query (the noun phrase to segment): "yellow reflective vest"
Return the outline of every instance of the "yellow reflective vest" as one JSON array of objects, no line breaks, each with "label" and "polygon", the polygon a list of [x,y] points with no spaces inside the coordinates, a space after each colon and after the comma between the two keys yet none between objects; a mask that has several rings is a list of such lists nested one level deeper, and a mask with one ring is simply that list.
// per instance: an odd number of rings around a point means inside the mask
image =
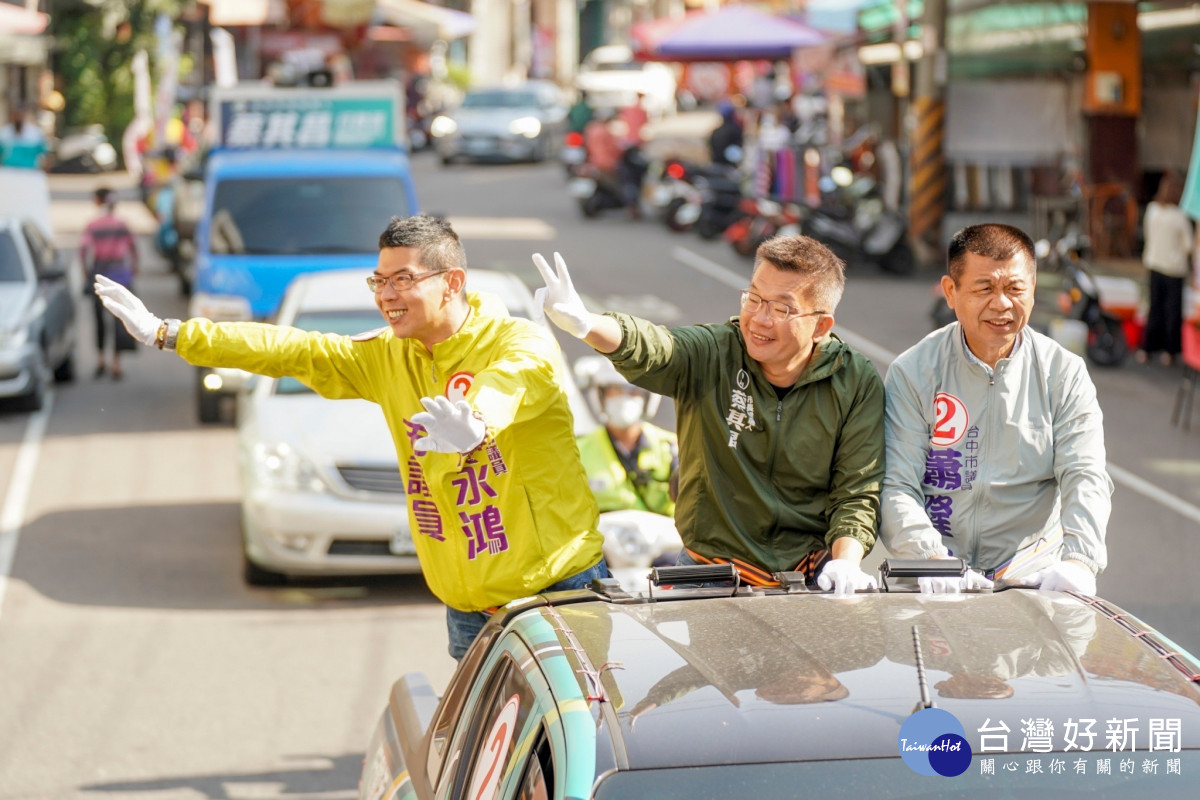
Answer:
[{"label": "yellow reflective vest", "polygon": [[[468,294],[471,311],[461,329],[429,351],[415,339],[397,339],[389,328],[351,337],[248,322],[215,323],[197,318],[181,324],[176,351],[188,362],[199,366],[234,367],[272,377],[293,376],[330,399],[361,398],[380,404],[392,434],[405,487],[411,531],[426,581],[435,595],[447,605],[463,611],[482,610],[529,596],[600,561],[603,539],[597,528],[598,513],[574,441],[572,417],[563,388],[558,346],[549,331],[529,321],[509,316],[502,303],[489,296]],[[411,444],[425,432],[410,419],[422,409],[420,397],[441,395],[467,399],[488,425],[488,435],[481,447],[467,455],[437,453],[415,455]]]},{"label": "yellow reflective vest", "polygon": [[602,426],[578,438],[580,453],[588,480],[601,512],[630,509],[645,510],[670,516],[674,513],[674,502],[670,499],[669,482],[673,468],[677,463],[677,447],[675,434],[647,423],[643,425],[642,436],[645,441],[637,459],[638,476],[630,476],[619,458],[606,428]]}]

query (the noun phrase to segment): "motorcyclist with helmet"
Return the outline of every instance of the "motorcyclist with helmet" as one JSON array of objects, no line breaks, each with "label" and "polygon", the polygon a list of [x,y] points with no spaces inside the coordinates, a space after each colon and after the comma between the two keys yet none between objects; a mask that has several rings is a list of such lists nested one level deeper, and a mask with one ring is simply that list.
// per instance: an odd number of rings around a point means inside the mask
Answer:
[{"label": "motorcyclist with helmet", "polygon": [[657,409],[662,397],[635,386],[621,376],[607,359],[588,359],[576,371],[586,398],[595,414],[605,424],[577,439],[587,478],[601,512],[630,509],[643,510],[669,516],[674,514],[678,461],[676,434],[647,422]]}]

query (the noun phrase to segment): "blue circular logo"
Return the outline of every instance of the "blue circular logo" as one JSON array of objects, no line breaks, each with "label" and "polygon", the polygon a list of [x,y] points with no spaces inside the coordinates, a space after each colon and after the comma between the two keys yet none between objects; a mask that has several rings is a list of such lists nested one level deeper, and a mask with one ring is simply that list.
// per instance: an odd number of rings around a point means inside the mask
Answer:
[{"label": "blue circular logo", "polygon": [[949,777],[960,775],[969,767],[973,754],[965,736],[964,728],[954,715],[942,709],[931,708],[920,710],[909,717],[902,726],[898,738],[899,752],[905,764],[916,773],[929,776],[939,775]]}]

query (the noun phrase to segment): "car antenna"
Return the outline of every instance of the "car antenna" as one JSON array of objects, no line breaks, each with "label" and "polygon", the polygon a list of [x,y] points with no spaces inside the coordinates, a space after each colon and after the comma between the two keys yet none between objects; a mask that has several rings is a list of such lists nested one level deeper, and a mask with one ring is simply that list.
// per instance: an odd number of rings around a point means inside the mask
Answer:
[{"label": "car antenna", "polygon": [[915,660],[920,694],[920,698],[914,709],[914,713],[921,710],[936,707],[929,695],[922,653],[919,638],[919,626],[913,625],[912,630],[913,643],[915,654]]}]

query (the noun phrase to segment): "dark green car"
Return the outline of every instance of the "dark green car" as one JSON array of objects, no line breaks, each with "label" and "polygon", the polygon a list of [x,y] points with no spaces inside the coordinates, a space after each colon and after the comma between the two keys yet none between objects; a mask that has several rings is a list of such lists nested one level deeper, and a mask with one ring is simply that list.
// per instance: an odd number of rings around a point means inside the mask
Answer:
[{"label": "dark green car", "polygon": [[655,588],[647,595],[625,595],[614,584],[518,601],[498,613],[465,657],[440,701],[422,674],[409,674],[397,682],[367,752],[360,789],[361,800],[404,798],[731,798],[735,797],[1020,798],[1050,790],[1055,798],[1194,798],[1200,769],[1200,663],[1161,634],[1106,602],[1081,595],[1012,587],[958,595],[923,595],[904,587],[841,598],[786,584],[782,588]]}]

